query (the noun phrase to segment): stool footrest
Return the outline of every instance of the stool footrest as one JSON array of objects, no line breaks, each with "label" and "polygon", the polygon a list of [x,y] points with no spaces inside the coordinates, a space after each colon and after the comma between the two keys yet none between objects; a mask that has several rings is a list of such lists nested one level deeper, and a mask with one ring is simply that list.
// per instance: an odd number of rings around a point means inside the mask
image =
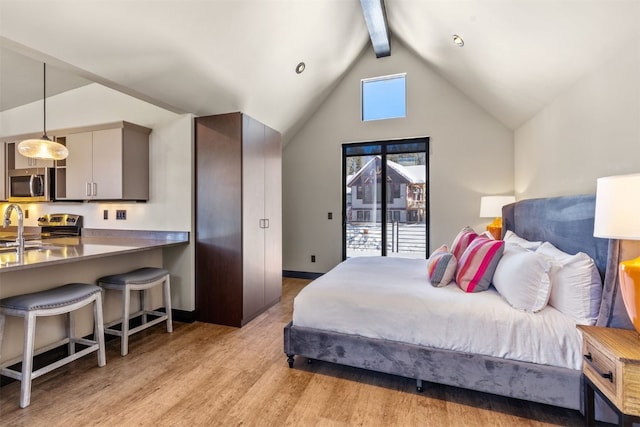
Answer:
[{"label": "stool footrest", "polygon": [[[53,370],[88,354],[99,350],[99,345],[96,341],[82,340],[93,344],[92,345],[63,358],[32,372],[31,376],[32,380]],[[17,371],[9,368],[0,368],[0,374],[14,379],[22,382],[23,375],[21,371]]]},{"label": "stool footrest", "polygon": [[20,371],[16,371],[8,368],[1,368],[0,371],[0,375],[1,375],[20,381],[22,380],[22,374]]},{"label": "stool footrest", "polygon": [[[57,368],[75,360],[83,356],[93,352],[99,350],[99,346],[96,342],[95,344],[70,355],[51,364],[37,370],[32,373],[32,379],[36,378],[49,372]],[[102,364],[98,366],[103,366]]]},{"label": "stool footrest", "polygon": [[[148,321],[128,330],[128,335],[131,335],[152,326],[165,321],[168,319],[168,315],[163,312],[149,311],[145,311],[145,314],[149,314],[154,315],[159,317]],[[104,333],[112,335],[121,336],[123,335],[122,330],[113,329],[109,327],[121,323],[120,319],[118,321],[109,325],[105,325]]]},{"label": "stool footrest", "polygon": [[[31,378],[34,379],[83,356],[99,350],[99,345],[95,340],[81,339],[75,339],[72,341],[89,346],[52,363],[32,372]],[[0,374],[20,381],[22,380],[22,372],[11,369],[7,367],[0,368]],[[22,358],[18,358],[17,360],[11,361],[9,366],[22,361]],[[67,338],[62,344],[70,342]],[[52,349],[58,347],[56,346],[49,348]],[[39,353],[43,352],[41,348]]]},{"label": "stool footrest", "polygon": [[84,338],[74,338],[71,342],[82,345],[87,346],[91,346],[96,344],[96,342],[95,340],[91,340]]},{"label": "stool footrest", "polygon": [[[166,312],[157,311],[153,310],[143,310],[130,314],[129,319],[130,321],[134,319],[143,315],[164,316],[166,321],[167,317],[168,316]],[[111,322],[103,324],[105,328],[110,328],[113,330],[111,327],[122,323],[122,319],[119,318]]]},{"label": "stool footrest", "polygon": [[[36,356],[56,348],[69,343],[69,337],[60,340],[51,344],[41,347],[34,351],[33,355]],[[0,364],[0,369],[22,362],[23,358],[22,356],[18,356],[14,358],[6,361]]]}]

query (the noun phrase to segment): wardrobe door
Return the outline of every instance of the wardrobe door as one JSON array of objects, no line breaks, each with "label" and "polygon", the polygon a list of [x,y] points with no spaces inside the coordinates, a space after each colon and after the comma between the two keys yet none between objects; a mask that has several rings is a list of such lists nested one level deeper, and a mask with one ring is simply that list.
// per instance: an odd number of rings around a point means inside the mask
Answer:
[{"label": "wardrobe door", "polygon": [[264,285],[264,268],[265,260],[264,243],[265,239],[264,192],[264,125],[243,114],[243,151],[242,174],[243,182],[242,186],[243,200],[242,212],[243,224],[242,236],[243,246],[243,324],[249,321],[264,309],[265,302]]},{"label": "wardrobe door", "polygon": [[242,214],[242,178],[241,171],[242,151],[241,138],[242,126],[241,115],[236,113],[197,118],[195,131],[196,193],[196,264],[195,269],[196,291],[196,316],[199,321],[235,326],[240,326],[242,318],[242,236],[241,232]]},{"label": "wardrobe door", "polygon": [[265,126],[265,142],[264,146],[265,172],[265,216],[268,220],[268,228],[266,228],[265,251],[265,303],[270,305],[280,299],[282,291],[282,174],[281,156],[282,158],[281,137],[277,131]]}]

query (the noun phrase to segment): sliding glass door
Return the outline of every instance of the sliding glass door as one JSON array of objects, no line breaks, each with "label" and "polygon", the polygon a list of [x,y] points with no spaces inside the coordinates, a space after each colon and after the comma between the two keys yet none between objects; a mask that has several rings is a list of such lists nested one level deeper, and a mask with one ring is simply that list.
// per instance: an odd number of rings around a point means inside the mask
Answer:
[{"label": "sliding glass door", "polygon": [[347,144],[343,144],[343,258],[362,256],[397,256],[419,258],[426,258],[428,237],[428,137],[410,139]]}]

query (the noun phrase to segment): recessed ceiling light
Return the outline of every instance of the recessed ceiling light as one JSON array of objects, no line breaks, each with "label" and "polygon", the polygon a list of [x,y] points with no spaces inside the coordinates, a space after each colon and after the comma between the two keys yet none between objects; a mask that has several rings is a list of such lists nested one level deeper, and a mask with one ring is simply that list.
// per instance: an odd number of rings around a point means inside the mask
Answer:
[{"label": "recessed ceiling light", "polygon": [[300,74],[305,70],[306,66],[304,62],[299,62],[295,68],[296,73],[299,74]]},{"label": "recessed ceiling light", "polygon": [[463,47],[464,45],[464,40],[459,35],[455,34],[453,36],[453,42],[459,47]]}]

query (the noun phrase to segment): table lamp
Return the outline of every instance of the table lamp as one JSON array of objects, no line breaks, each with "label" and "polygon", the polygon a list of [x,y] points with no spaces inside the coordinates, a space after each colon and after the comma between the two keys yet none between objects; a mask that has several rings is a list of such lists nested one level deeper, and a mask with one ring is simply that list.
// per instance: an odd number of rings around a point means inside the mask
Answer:
[{"label": "table lamp", "polygon": [[515,202],[515,196],[481,196],[480,213],[480,218],[495,218],[492,223],[485,228],[493,235],[495,239],[502,239],[502,206]]},{"label": "table lamp", "polygon": [[[594,236],[623,240],[640,240],[640,174],[632,174],[599,178],[597,184],[594,230]],[[619,267],[619,273],[620,287],[626,309],[636,331],[640,333],[640,257],[620,262]]]}]

